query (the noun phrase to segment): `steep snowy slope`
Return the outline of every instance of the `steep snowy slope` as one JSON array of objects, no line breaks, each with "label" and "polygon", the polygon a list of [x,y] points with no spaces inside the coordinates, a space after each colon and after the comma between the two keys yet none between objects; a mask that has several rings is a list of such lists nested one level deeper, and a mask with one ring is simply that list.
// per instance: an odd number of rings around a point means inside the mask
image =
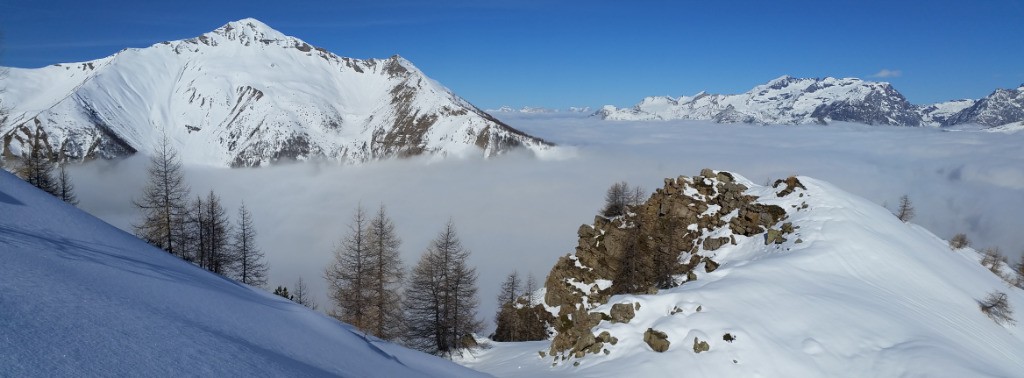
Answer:
[{"label": "steep snowy slope", "polygon": [[260,166],[282,159],[326,158],[352,162],[415,155],[495,155],[516,147],[545,150],[548,144],[503,124],[429,78],[404,58],[359,60],[342,57],[283,34],[254,19],[242,19],[192,39],[160,43],[144,49],[127,49],[107,58],[83,63],[55,65],[38,69],[11,69],[2,101],[11,108],[9,121],[0,126],[4,155],[20,154],[33,137],[43,136],[54,151],[63,150],[73,158],[123,156],[137,151],[150,152],[165,131],[186,162],[222,166]]},{"label": "steep snowy slope", "polygon": [[837,78],[811,79],[783,76],[742,94],[730,95],[707,94],[703,92],[691,97],[648,97],[631,109],[619,109],[612,106],[606,106],[596,114],[608,120],[663,120],[676,119],[709,120],[726,123],[799,124],[843,121],[874,124],[916,126],[921,124],[920,117],[902,95],[888,83],[863,81],[855,78]]},{"label": "steep snowy slope", "polygon": [[[994,291],[1006,292],[1010,305],[1019,315],[1024,307],[1024,294],[979,265],[980,254],[969,248],[955,250],[923,228],[900,221],[885,209],[817,179],[798,177],[799,186],[762,187],[733,174],[727,183],[719,172],[701,177],[669,179],[644,207],[660,214],[687,213],[699,222],[679,226],[698,235],[692,254],[684,254],[693,275],[676,277],[683,284],[651,294],[623,294],[606,297],[606,290],[617,283],[598,277],[611,257],[582,256],[580,250],[592,251],[622,235],[600,223],[581,227],[580,248],[568,257],[570,270],[553,269],[546,288],[547,303],[567,297],[551,293],[577,290],[585,320],[563,306],[549,309],[562,315],[555,327],[569,333],[583,322],[596,322],[563,353],[556,342],[501,343],[460,360],[463,364],[500,376],[538,377],[571,374],[580,376],[833,377],[885,377],[908,376],[943,377],[1019,376],[1024,370],[1024,336],[1020,325],[996,323],[980,311],[978,302]],[[764,220],[773,205],[785,210],[785,216],[765,231],[745,237],[733,230],[746,228],[737,219]],[[720,205],[709,205],[702,213],[700,203],[731,203],[741,197],[730,191],[737,183],[746,187],[742,194],[754,196],[757,204],[722,215]],[[663,353],[655,352],[644,339],[649,329],[662,332],[669,343]],[[695,204],[691,213],[673,206],[687,202]],[[704,228],[720,219],[729,226]]]},{"label": "steep snowy slope", "polygon": [[346,376],[350,377],[475,376],[482,375],[438,358],[363,336],[355,329],[284,299],[196,268],[40,191],[0,169],[0,279],[0,377],[109,376]]}]

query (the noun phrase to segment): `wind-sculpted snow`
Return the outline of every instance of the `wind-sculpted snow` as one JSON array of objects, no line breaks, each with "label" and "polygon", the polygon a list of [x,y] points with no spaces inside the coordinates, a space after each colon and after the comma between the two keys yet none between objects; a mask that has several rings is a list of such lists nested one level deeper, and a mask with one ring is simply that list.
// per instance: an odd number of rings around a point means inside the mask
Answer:
[{"label": "wind-sculpted snow", "polygon": [[2,102],[10,108],[10,119],[0,127],[5,155],[20,155],[34,137],[44,137],[53,152],[62,152],[73,159],[118,157],[138,152],[149,153],[165,132],[187,163],[220,166],[259,166],[281,161],[323,158],[351,163],[416,155],[449,156],[493,156],[521,147],[542,153],[550,145],[503,124],[423,74],[410,62],[400,57],[363,60],[342,57],[279,32],[254,19],[242,19],[192,39],[164,42],[142,49],[127,49],[105,59],[75,64],[59,64],[38,69],[11,69]]},{"label": "wind-sculpted snow", "polygon": [[352,327],[284,299],[197,268],[44,193],[0,169],[0,289],[0,377],[109,376],[244,376],[443,377],[483,375],[440,359],[366,336]]}]

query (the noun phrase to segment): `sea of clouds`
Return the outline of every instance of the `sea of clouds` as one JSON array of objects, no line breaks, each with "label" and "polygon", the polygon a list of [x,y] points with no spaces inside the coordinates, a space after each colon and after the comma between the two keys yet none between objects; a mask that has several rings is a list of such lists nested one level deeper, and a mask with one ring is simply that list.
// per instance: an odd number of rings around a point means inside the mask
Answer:
[{"label": "sea of clouds", "polygon": [[[292,288],[300,277],[309,285],[322,310],[329,308],[323,271],[333,258],[332,252],[346,233],[354,210],[360,204],[372,213],[383,203],[394,220],[403,242],[401,250],[406,265],[411,267],[448,220],[453,220],[479,274],[480,318],[489,322],[493,319],[499,285],[508,273],[533,274],[540,284],[558,257],[574,251],[578,226],[591,222],[602,203],[607,186],[622,179],[651,191],[661,186],[664,178],[696,174],[704,167],[735,172],[759,184],[791,175],[804,175],[823,179],[881,205],[894,208],[900,196],[907,194],[918,210],[914,221],[945,239],[964,231],[979,248],[998,247],[1014,260],[1024,252],[1024,135],[846,124],[794,126],[725,125],[694,121],[642,122],[612,122],[576,115],[540,115],[504,114],[504,120],[515,127],[561,145],[543,159],[519,152],[492,159],[420,159],[376,162],[358,166],[321,162],[304,162],[254,169],[186,167],[186,175],[194,196],[215,190],[233,216],[242,200],[251,210],[259,233],[258,240],[270,266],[269,289],[281,284]],[[127,231],[140,217],[130,200],[138,197],[145,182],[147,157],[135,157],[123,160],[94,162],[72,168],[81,208]]]}]

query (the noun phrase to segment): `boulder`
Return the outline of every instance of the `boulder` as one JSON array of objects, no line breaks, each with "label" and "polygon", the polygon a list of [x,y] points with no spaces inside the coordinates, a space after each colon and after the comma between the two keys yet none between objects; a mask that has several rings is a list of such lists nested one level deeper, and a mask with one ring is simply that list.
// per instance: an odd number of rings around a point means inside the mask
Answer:
[{"label": "boulder", "polygon": [[633,304],[627,303],[620,303],[618,304],[613,304],[611,310],[610,309],[611,322],[616,323],[628,323],[635,315],[634,307]]},{"label": "boulder", "polygon": [[693,348],[694,352],[699,354],[699,353],[707,351],[711,350],[709,344],[705,341],[701,341],[697,338],[695,336],[694,341]]},{"label": "boulder", "polygon": [[667,335],[663,332],[655,330],[652,328],[648,328],[644,335],[644,342],[648,344],[654,351],[659,352],[664,352],[668,350],[670,345]]}]

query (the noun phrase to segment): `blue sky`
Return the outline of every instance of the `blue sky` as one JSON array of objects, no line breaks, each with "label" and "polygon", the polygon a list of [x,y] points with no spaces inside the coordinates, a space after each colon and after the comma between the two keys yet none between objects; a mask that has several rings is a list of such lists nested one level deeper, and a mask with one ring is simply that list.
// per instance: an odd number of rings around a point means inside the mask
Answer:
[{"label": "blue sky", "polygon": [[265,1],[229,2],[184,0],[171,2],[126,1],[4,0],[0,5],[0,30],[4,35],[1,65],[31,67],[101,58],[126,47],[143,47],[165,40],[190,38],[246,16],[256,18],[279,30],[346,57],[367,58],[403,55],[432,77],[480,107],[523,106],[631,105],[650,95],[690,95],[702,90],[717,93],[737,93],[784,74],[803,77],[839,76],[889,81],[913,103],[927,103],[959,98],[979,98],[998,88],[1016,87],[1024,82],[1024,0],[933,1],[625,1],[487,0]]}]

